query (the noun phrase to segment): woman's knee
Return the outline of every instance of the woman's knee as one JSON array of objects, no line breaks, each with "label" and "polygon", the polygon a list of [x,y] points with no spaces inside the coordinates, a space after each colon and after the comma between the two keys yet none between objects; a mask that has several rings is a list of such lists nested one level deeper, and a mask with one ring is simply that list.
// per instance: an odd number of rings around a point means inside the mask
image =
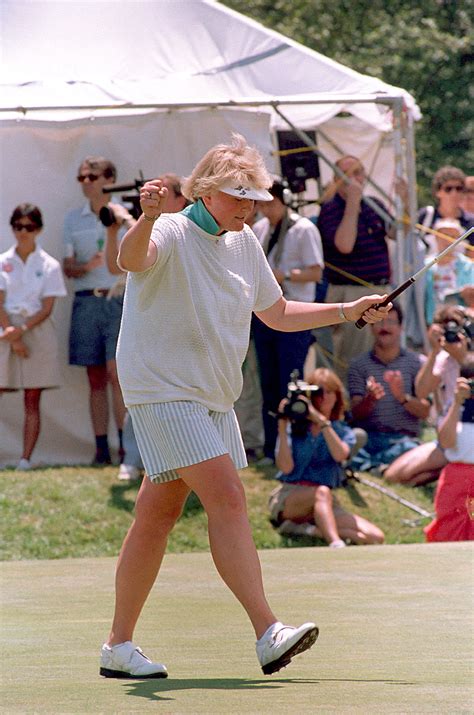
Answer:
[{"label": "woman's knee", "polygon": [[315,502],[322,502],[332,504],[333,499],[332,496],[332,492],[330,488],[323,485],[319,485],[315,490],[314,498],[315,496]]},{"label": "woman's knee", "polygon": [[373,528],[368,531],[365,535],[367,544],[383,544],[385,540],[384,532],[377,527],[373,526]]},{"label": "woman's knee", "polygon": [[154,489],[160,488],[148,481],[148,477],[144,477],[147,482],[138,494],[135,506],[135,527],[152,534],[170,532],[181,515],[186,498],[181,495],[177,495],[176,498],[169,498],[167,494],[154,493]]}]

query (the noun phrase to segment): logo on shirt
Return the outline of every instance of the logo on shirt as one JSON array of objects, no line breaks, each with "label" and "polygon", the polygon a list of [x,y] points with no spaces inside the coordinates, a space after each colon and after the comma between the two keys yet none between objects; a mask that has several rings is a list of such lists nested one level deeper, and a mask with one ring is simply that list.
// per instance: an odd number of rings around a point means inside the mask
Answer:
[{"label": "logo on shirt", "polygon": [[35,274],[37,278],[41,278],[43,276],[43,272],[41,270],[37,270],[36,269]]},{"label": "logo on shirt", "polygon": [[6,272],[4,273],[9,273],[13,271],[13,265],[10,263],[6,262],[2,264],[2,271]]}]

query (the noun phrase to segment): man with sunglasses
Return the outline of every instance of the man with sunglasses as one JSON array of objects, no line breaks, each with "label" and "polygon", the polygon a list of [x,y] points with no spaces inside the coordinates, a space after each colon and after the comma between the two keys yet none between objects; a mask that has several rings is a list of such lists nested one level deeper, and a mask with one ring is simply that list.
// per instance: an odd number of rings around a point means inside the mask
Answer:
[{"label": "man with sunglasses", "polygon": [[[462,207],[466,188],[466,176],[462,170],[453,166],[442,166],[434,175],[432,182],[432,193],[434,200],[434,205],[428,205],[419,210],[418,222],[428,228],[433,228],[435,222],[441,219],[456,219],[466,231],[474,225],[474,214],[470,213]],[[422,237],[427,247],[428,256],[435,255],[437,251],[437,243],[434,235],[427,233]],[[474,235],[468,239],[470,243],[474,247]],[[468,254],[472,257],[471,250]]]},{"label": "man with sunglasses", "polygon": [[103,194],[103,186],[116,182],[116,167],[111,161],[99,156],[89,156],[80,164],[77,180],[87,201],[82,207],[72,210],[66,215],[64,227],[65,254],[64,269],[66,276],[72,280],[74,287],[74,298],[71,321],[69,352],[69,364],[86,367],[90,390],[90,412],[96,443],[95,464],[111,464],[107,433],[109,420],[107,389],[109,383],[112,390],[114,415],[121,446],[122,440],[122,431],[125,409],[116,369],[115,355],[122,310],[123,296],[110,296],[109,292],[117,279],[107,268],[104,256],[106,230],[99,218],[100,211],[110,200],[110,194]]}]

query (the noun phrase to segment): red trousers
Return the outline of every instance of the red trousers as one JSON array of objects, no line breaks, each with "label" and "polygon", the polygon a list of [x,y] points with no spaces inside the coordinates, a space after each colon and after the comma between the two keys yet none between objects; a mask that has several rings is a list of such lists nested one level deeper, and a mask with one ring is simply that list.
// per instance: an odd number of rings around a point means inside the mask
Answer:
[{"label": "red trousers", "polygon": [[436,517],[424,530],[428,542],[437,542],[474,540],[474,465],[459,463],[451,463],[442,469],[438,482],[434,502]]}]

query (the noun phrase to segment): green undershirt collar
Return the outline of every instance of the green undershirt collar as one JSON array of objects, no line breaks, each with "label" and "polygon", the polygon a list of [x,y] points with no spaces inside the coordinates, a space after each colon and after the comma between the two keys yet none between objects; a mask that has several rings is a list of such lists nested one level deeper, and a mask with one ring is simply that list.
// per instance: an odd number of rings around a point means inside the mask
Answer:
[{"label": "green undershirt collar", "polygon": [[181,211],[181,213],[194,222],[199,227],[206,232],[212,235],[217,235],[221,230],[221,228],[207,209],[201,199],[197,199],[199,200],[188,206]]}]

